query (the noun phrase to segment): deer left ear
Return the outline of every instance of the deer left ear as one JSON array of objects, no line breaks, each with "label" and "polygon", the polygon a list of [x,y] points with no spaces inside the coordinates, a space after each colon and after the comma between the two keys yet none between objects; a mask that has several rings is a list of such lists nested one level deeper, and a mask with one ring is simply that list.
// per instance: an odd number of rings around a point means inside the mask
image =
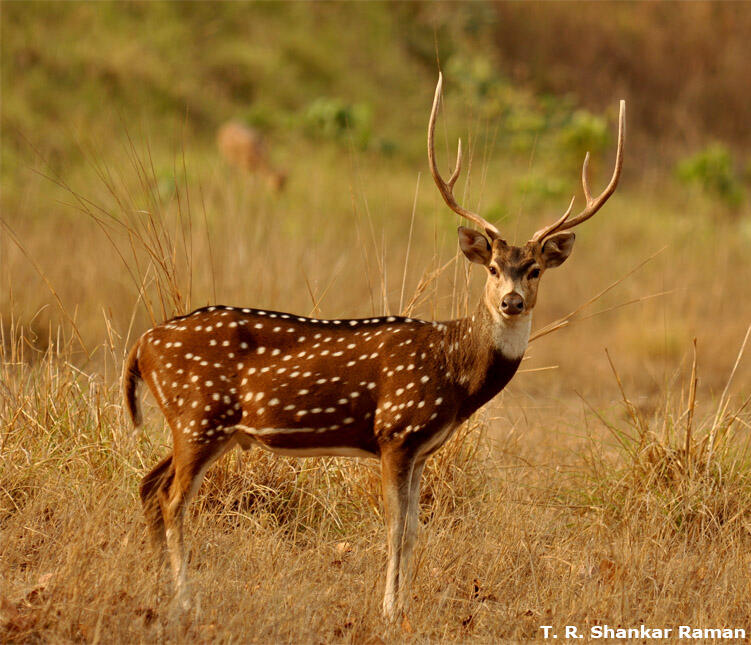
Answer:
[{"label": "deer left ear", "polygon": [[546,268],[552,268],[561,265],[569,256],[572,250],[575,239],[575,234],[569,231],[553,234],[544,241],[541,253],[542,259]]}]

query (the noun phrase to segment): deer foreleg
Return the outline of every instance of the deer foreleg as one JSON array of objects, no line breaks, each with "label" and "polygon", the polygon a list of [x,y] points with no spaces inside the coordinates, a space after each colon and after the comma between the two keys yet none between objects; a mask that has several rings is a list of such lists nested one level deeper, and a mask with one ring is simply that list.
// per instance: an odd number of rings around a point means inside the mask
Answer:
[{"label": "deer foreleg", "polygon": [[414,463],[410,480],[408,495],[408,507],[406,516],[405,529],[402,541],[402,548],[399,579],[401,596],[400,601],[401,606],[406,608],[408,603],[410,590],[413,578],[413,573],[411,565],[413,550],[416,542],[419,523],[419,506],[421,479],[425,464],[425,460]]},{"label": "deer foreleg", "polygon": [[[397,453],[384,453],[381,458],[382,486],[387,533],[388,555],[388,563],[383,608],[384,615],[391,620],[395,619],[403,608],[403,572],[407,570],[416,527],[416,519],[413,523],[409,517],[411,506],[417,507],[410,504],[410,492],[415,465],[413,460]],[[422,464],[418,469],[422,471]]]}]

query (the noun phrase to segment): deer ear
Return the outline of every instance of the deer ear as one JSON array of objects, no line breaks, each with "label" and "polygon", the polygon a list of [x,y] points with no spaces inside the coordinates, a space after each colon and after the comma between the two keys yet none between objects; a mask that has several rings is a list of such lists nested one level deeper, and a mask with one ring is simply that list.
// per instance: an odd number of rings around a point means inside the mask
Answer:
[{"label": "deer ear", "polygon": [[485,235],[477,231],[459,226],[458,231],[460,248],[468,259],[472,262],[488,266],[492,256],[491,246]]},{"label": "deer ear", "polygon": [[551,268],[559,266],[568,258],[572,250],[575,239],[575,233],[568,231],[554,234],[545,240],[541,251],[542,259],[546,268]]}]

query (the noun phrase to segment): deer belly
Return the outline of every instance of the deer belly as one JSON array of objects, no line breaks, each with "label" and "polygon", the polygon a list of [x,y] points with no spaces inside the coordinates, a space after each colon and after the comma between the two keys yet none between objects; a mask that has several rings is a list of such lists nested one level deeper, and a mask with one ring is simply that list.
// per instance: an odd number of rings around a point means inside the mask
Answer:
[{"label": "deer belly", "polygon": [[350,430],[341,428],[334,430],[323,428],[256,428],[240,424],[235,427],[255,444],[271,452],[283,455],[300,457],[327,456],[366,457],[377,458],[378,450],[372,432],[357,431],[357,427]]},{"label": "deer belly", "polygon": [[459,424],[452,422],[429,432],[425,432],[423,436],[417,435],[417,439],[423,439],[417,450],[420,457],[424,457],[428,456],[440,449],[445,442],[449,439]]}]

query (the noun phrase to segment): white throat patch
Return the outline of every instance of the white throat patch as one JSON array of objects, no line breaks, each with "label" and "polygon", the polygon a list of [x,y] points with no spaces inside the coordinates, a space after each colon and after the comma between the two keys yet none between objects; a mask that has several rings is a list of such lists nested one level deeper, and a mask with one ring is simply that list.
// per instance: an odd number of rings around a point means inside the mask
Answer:
[{"label": "white throat patch", "polygon": [[[484,298],[485,305],[490,312],[493,323],[492,333],[494,346],[499,351],[508,359],[513,360],[520,359],[524,354],[528,345],[531,329],[532,315],[531,311],[511,317],[504,316],[497,308],[492,305],[493,298],[489,297],[487,289]],[[519,284],[502,274],[498,289],[502,294],[514,291],[518,293],[524,293]]]},{"label": "white throat patch", "polygon": [[497,312],[494,312],[493,338],[495,347],[507,358],[513,360],[520,359],[524,354],[528,345],[531,328],[532,316],[531,312],[517,316],[513,318],[506,318]]}]

